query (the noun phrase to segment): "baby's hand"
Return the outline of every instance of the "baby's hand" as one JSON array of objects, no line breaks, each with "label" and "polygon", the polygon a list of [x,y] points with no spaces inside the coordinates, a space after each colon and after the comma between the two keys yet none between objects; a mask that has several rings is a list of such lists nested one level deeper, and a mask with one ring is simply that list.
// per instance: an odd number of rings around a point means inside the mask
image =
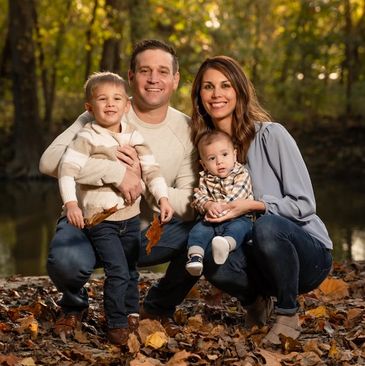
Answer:
[{"label": "baby's hand", "polygon": [[160,211],[160,218],[161,224],[163,224],[169,222],[173,216],[174,210],[166,197],[162,197],[159,201]]},{"label": "baby's hand", "polygon": [[82,212],[78,205],[76,201],[70,201],[65,204],[66,212],[68,221],[73,225],[78,228],[83,229],[84,227],[84,220]]},{"label": "baby's hand", "polygon": [[212,201],[208,201],[204,206],[204,208],[206,212],[205,217],[212,218],[216,218],[224,216],[228,211],[228,207],[226,203],[216,202]]}]

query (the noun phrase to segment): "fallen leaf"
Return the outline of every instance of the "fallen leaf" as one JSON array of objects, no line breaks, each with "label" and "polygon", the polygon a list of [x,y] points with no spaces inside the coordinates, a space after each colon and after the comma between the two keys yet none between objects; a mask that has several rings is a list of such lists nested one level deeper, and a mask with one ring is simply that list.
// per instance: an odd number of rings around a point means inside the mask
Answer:
[{"label": "fallen leaf", "polygon": [[328,317],[328,313],[327,308],[323,305],[322,305],[312,309],[311,309],[305,312],[306,315],[310,315],[310,316],[318,318],[323,317]]},{"label": "fallen leaf", "polygon": [[158,331],[146,337],[145,346],[150,346],[155,349],[158,349],[165,345],[168,341],[168,338],[164,332],[162,332]]},{"label": "fallen leaf", "polygon": [[139,352],[140,350],[140,342],[138,341],[138,337],[133,333],[132,332],[129,336],[127,344],[128,348],[130,353],[135,354]]},{"label": "fallen leaf", "polygon": [[91,218],[85,218],[84,220],[85,226],[89,228],[94,226],[105,220],[108,217],[117,211],[118,211],[117,206],[117,205],[114,206],[108,209],[104,209],[102,212],[94,214]]},{"label": "fallen leaf", "polygon": [[146,254],[148,255],[150,254],[152,249],[158,242],[159,241],[163,231],[162,226],[160,223],[158,214],[154,214],[154,218],[149,228],[146,233],[146,237],[148,241],[146,248]]},{"label": "fallen leaf", "polygon": [[319,287],[319,289],[323,294],[326,298],[333,300],[338,299],[336,300],[341,299],[349,296],[349,286],[346,282],[341,279],[329,278],[327,278]]}]

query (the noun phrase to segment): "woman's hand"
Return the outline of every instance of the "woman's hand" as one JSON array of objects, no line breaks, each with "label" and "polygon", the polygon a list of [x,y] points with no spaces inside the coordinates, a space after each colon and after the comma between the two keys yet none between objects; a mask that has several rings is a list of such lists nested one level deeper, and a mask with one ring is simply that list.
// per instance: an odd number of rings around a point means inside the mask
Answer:
[{"label": "woman's hand", "polygon": [[261,212],[265,211],[265,206],[263,202],[259,201],[244,199],[241,198],[226,204],[228,208],[226,215],[217,218],[209,217],[205,216],[205,220],[212,223],[218,223],[222,222],[247,214],[251,212]]}]

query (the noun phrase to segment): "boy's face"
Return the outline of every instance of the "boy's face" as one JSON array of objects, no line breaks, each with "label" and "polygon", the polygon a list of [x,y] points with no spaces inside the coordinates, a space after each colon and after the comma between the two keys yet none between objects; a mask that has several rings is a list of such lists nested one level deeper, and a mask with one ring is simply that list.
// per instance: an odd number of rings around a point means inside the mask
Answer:
[{"label": "boy's face", "polygon": [[236,151],[234,148],[232,143],[227,139],[218,139],[207,145],[202,145],[200,149],[200,154],[201,158],[200,162],[204,168],[206,170],[211,174],[218,177],[223,178],[227,177],[230,173],[233,168],[236,161]]},{"label": "boy's face", "polygon": [[94,88],[91,101],[85,103],[85,108],[94,115],[95,121],[101,126],[114,132],[120,132],[120,125],[123,115],[128,111],[130,104],[129,100],[123,87],[113,83],[101,83]]}]

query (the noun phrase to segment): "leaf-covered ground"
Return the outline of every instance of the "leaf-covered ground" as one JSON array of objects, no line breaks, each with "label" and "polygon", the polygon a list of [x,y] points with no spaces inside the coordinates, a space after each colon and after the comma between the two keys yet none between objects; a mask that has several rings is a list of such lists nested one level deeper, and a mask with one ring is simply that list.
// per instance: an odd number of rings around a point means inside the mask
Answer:
[{"label": "leaf-covered ground", "polygon": [[[298,341],[282,337],[282,345],[274,350],[259,346],[269,327],[247,331],[243,327],[245,311],[235,299],[219,292],[202,278],[175,314],[175,319],[181,330],[174,338],[168,337],[159,322],[146,319],[141,322],[137,335],[131,335],[127,347],[121,349],[107,343],[105,336],[105,324],[102,306],[102,295],[103,277],[93,278],[88,285],[91,304],[87,322],[83,323],[82,331],[76,333],[72,339],[52,336],[52,326],[60,311],[56,303],[59,295],[47,277],[30,278],[16,277],[0,280],[0,365],[21,365],[25,366],[38,365],[54,366],[83,365],[177,366],[194,365],[226,365],[239,366],[266,365],[270,366],[365,365],[365,263],[335,264],[332,274],[319,289],[300,297],[300,318],[303,331]],[[140,287],[142,298],[156,277],[142,273]]]}]

